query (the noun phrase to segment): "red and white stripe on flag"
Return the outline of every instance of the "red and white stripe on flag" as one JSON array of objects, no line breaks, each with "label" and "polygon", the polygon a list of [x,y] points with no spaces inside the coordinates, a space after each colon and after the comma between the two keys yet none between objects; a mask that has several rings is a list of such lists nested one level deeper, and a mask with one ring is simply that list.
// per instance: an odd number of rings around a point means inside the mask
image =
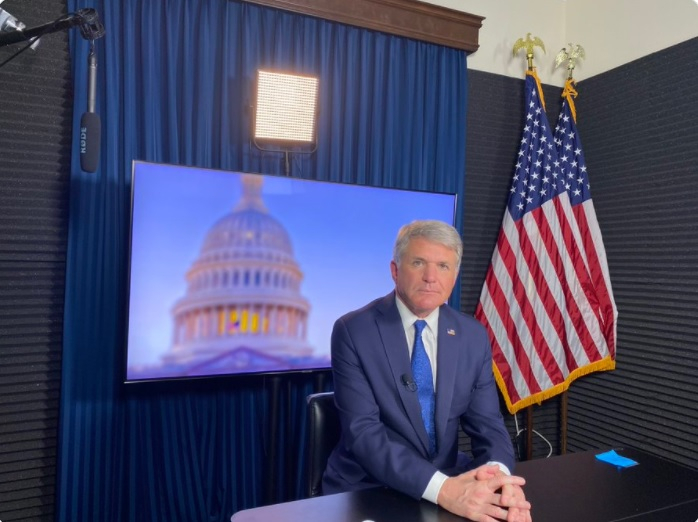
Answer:
[{"label": "red and white stripe on flag", "polygon": [[[617,312],[613,301],[604,248],[590,195],[584,162],[576,131],[559,124],[554,139],[546,118],[539,81],[532,71],[526,78],[526,118],[507,208],[475,316],[488,328],[493,351],[493,366],[496,379],[511,413],[560,393],[577,377],[596,371],[613,369],[615,365],[615,333]],[[564,107],[561,116],[571,107]]]}]

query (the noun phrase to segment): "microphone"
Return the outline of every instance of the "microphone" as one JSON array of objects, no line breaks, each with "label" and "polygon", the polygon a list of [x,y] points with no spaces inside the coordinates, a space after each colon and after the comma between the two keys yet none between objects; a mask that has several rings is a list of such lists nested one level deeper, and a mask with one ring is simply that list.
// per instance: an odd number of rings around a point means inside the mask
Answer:
[{"label": "microphone", "polygon": [[98,13],[92,8],[78,10],[76,14],[77,21],[82,37],[87,40],[93,41],[104,36],[105,32],[104,26],[100,21]]},{"label": "microphone", "polygon": [[82,171],[93,173],[97,170],[99,159],[99,153],[101,138],[101,123],[99,115],[95,114],[96,80],[97,60],[94,45],[94,41],[91,41],[90,52],[88,56],[88,83],[87,112],[83,113],[80,125],[80,158]]},{"label": "microphone", "polygon": [[404,386],[410,391],[412,392],[416,392],[417,390],[417,385],[416,383],[409,374],[403,374],[401,377],[401,381]]}]

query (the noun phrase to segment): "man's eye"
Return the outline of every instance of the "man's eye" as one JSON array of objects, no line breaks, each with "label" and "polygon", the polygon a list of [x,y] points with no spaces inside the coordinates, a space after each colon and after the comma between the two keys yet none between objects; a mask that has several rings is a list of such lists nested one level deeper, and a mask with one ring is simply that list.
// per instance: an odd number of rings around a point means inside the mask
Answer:
[{"label": "man's eye", "polygon": [[417,267],[419,267],[423,265],[423,261],[421,260],[413,260],[412,262],[412,266]]},{"label": "man's eye", "polygon": [[443,263],[439,265],[439,268],[444,271],[446,271],[450,270],[450,266],[447,264]]}]

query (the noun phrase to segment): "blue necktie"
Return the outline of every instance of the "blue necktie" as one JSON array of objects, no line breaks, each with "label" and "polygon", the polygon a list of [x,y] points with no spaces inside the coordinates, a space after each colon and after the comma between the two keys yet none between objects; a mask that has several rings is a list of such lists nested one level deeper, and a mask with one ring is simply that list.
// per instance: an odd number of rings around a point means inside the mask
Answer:
[{"label": "blue necktie", "polygon": [[436,440],[434,420],[435,402],[435,398],[431,364],[427,355],[422,338],[422,332],[427,324],[425,320],[418,320],[414,322],[415,330],[415,337],[411,363],[413,376],[417,385],[418,396],[421,408],[422,417],[429,439],[429,450],[431,455],[435,454],[436,446]]}]

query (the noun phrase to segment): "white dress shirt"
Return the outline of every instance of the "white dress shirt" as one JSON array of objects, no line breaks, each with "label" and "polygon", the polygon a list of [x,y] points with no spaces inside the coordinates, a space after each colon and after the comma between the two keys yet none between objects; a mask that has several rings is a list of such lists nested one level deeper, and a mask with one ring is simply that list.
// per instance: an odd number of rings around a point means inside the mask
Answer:
[{"label": "white dress shirt", "polygon": [[[402,322],[406,337],[407,345],[410,358],[412,354],[414,344],[415,332],[414,322],[419,319],[425,320],[427,324],[422,333],[422,339],[431,365],[434,388],[436,390],[437,363],[438,329],[439,307],[426,317],[421,318],[412,313],[396,294],[396,303]],[[450,477],[440,471],[435,472],[422,495],[423,498],[436,504],[439,492],[445,480]],[[492,461],[487,464],[497,465],[505,474],[510,475],[509,469],[502,463]]]}]

